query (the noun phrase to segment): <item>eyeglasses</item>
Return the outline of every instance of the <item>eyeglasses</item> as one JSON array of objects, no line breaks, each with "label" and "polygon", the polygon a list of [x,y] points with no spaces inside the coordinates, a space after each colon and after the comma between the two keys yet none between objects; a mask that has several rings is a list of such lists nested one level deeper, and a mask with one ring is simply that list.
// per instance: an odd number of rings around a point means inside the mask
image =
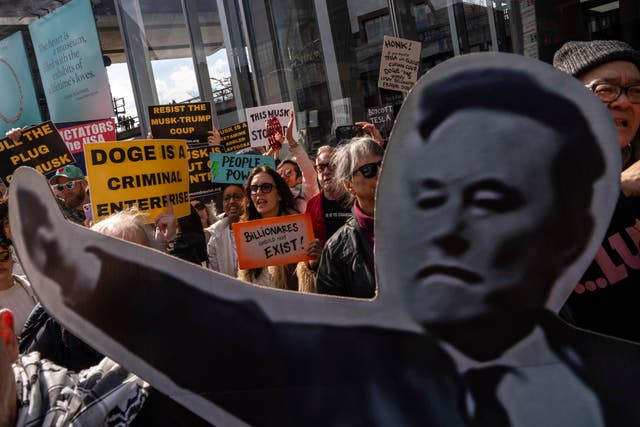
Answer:
[{"label": "eyeglasses", "polygon": [[329,163],[319,163],[315,165],[315,168],[318,173],[322,173],[325,169],[330,170],[328,171],[333,170],[333,166]]},{"label": "eyeglasses", "polygon": [[223,202],[230,202],[231,200],[240,201],[243,199],[243,195],[238,193],[234,194],[227,195],[223,198]]},{"label": "eyeglasses", "polygon": [[63,184],[56,184],[51,187],[55,188],[58,192],[63,192],[63,191],[65,188],[70,190],[75,188],[76,182],[78,182],[78,180],[74,181],[70,181]]},{"label": "eyeglasses", "polygon": [[7,260],[11,257],[11,251],[3,251],[1,252],[0,253],[0,262],[3,262]]},{"label": "eyeglasses", "polygon": [[357,169],[352,173],[352,176],[359,172],[367,179],[372,178],[377,175],[379,167],[380,169],[382,162],[383,161],[378,161],[380,162],[370,163],[363,165]]},{"label": "eyeglasses", "polygon": [[200,202],[197,203],[192,206],[197,210],[200,211],[200,210],[204,210],[206,207],[204,203]]},{"label": "eyeglasses", "polygon": [[287,177],[293,174],[293,171],[290,169],[282,169],[277,172],[282,176],[287,176]]},{"label": "eyeglasses", "polygon": [[264,184],[256,185],[250,185],[249,187],[251,194],[257,194],[259,189],[263,194],[267,194],[269,193],[273,190],[274,184],[268,183],[262,183]]},{"label": "eyeglasses", "polygon": [[616,101],[623,92],[626,95],[629,101],[634,104],[640,104],[640,84],[628,86],[621,86],[608,83],[595,83],[587,86],[590,90],[594,92],[603,102],[608,103]]}]

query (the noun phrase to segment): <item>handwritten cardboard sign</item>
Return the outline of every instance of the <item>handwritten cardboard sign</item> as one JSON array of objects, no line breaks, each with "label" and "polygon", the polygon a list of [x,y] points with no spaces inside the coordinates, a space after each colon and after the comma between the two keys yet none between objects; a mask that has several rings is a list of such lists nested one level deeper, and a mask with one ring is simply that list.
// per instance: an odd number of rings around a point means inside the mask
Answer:
[{"label": "handwritten cardboard sign", "polygon": [[235,152],[252,146],[249,139],[248,125],[247,122],[242,122],[219,130],[221,137],[221,143],[224,148],[224,152],[230,153],[231,152]]},{"label": "handwritten cardboard sign", "polygon": [[113,213],[135,205],[141,210],[149,213],[149,221],[167,209],[167,197],[172,204],[176,217],[189,215],[189,181],[186,145],[184,140],[155,140],[142,140],[85,144],[85,159],[91,192],[93,216],[96,221]]},{"label": "handwritten cardboard sign", "polygon": [[220,191],[220,186],[213,183],[211,177],[210,154],[222,152],[223,147],[219,146],[211,146],[207,144],[197,143],[187,144],[187,153],[189,177],[189,191],[191,199],[211,199],[214,195]]},{"label": "handwritten cardboard sign", "polygon": [[378,87],[392,90],[408,92],[413,86],[417,80],[417,75],[420,62],[421,43],[415,41],[389,36],[384,36],[382,55],[379,74]]},{"label": "handwritten cardboard sign", "polygon": [[272,156],[256,155],[241,155],[230,153],[213,153],[210,155],[211,173],[211,178],[212,182],[221,183],[227,183],[244,184],[253,168],[260,166],[268,166],[275,169],[275,160]]},{"label": "handwritten cardboard sign", "polygon": [[0,140],[0,176],[6,185],[10,183],[13,172],[20,166],[30,166],[45,175],[65,165],[76,162],[51,120],[23,130],[21,139],[16,141],[6,138]]},{"label": "handwritten cardboard sign", "polygon": [[282,265],[311,259],[305,253],[307,245],[314,237],[310,216],[306,214],[291,215],[245,222],[234,223],[232,227],[235,239],[239,265],[241,269],[257,268],[272,265]]},{"label": "handwritten cardboard sign", "polygon": [[207,142],[208,132],[213,130],[213,126],[211,108],[211,103],[207,102],[199,103],[173,104],[149,106],[148,110],[151,129],[154,138],[175,139],[184,139],[188,142]]},{"label": "handwritten cardboard sign", "polygon": [[[293,102],[285,102],[283,103],[273,104],[245,109],[251,146],[255,147],[268,145],[268,141],[265,128],[265,121],[269,118],[274,116],[278,118],[283,129],[283,132],[286,132],[290,112],[294,110]],[[294,121],[293,136],[297,135],[297,129]]]}]

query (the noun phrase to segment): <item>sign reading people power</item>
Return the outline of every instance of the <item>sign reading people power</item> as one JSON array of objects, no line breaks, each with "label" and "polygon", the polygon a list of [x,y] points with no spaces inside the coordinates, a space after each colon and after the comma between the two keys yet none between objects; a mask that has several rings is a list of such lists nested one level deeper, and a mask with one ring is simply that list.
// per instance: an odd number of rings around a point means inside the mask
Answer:
[{"label": "sign reading people power", "polygon": [[382,55],[379,74],[378,87],[385,89],[408,92],[413,86],[417,80],[417,75],[420,62],[421,43],[415,41],[389,36],[384,36]]},{"label": "sign reading people power", "polygon": [[21,166],[30,166],[45,175],[65,165],[74,163],[74,159],[54,125],[49,121],[22,131],[22,137],[15,141],[8,138],[0,139],[0,176],[5,184],[9,184],[13,171]]},{"label": "sign reading people power", "polygon": [[211,107],[211,103],[207,102],[200,103],[174,104],[150,106],[148,108],[151,130],[154,138],[177,139],[186,139],[188,143],[196,142],[207,143],[208,132],[213,130]]},{"label": "sign reading people power", "polygon": [[56,123],[101,119],[113,116],[112,101],[91,5],[90,0],[74,0],[30,24],[29,28],[51,118]]},{"label": "sign reading people power", "polygon": [[132,206],[149,213],[149,222],[161,212],[166,211],[169,201],[173,206],[174,214],[178,217],[189,215],[189,185],[186,146],[184,140],[137,140],[135,141],[95,143],[85,144],[85,159],[89,180],[91,184],[91,193],[93,216],[96,221],[111,214]]},{"label": "sign reading people power", "polygon": [[[294,110],[293,102],[284,102],[286,103],[273,104],[245,109],[251,146],[255,147],[260,146],[268,145],[268,141],[265,126],[265,121],[271,117],[277,117],[283,129],[283,133],[285,133],[288,125],[290,112]],[[294,121],[293,135],[297,135],[297,128]]]},{"label": "sign reading people power", "polygon": [[0,92],[2,96],[0,100],[0,135],[4,135],[10,128],[28,126],[42,121],[37,99],[25,50],[22,32],[17,32],[0,41]]},{"label": "sign reading people power", "polygon": [[236,223],[232,225],[237,251],[239,267],[245,269],[257,268],[272,265],[283,265],[311,259],[305,253],[308,242],[314,239],[310,215],[306,214],[293,215]]},{"label": "sign reading people power", "polygon": [[229,153],[212,153],[210,162],[211,166],[211,181],[218,183],[225,183],[244,184],[253,168],[260,166],[268,166],[275,170],[275,160],[272,156],[254,155],[240,155]]}]

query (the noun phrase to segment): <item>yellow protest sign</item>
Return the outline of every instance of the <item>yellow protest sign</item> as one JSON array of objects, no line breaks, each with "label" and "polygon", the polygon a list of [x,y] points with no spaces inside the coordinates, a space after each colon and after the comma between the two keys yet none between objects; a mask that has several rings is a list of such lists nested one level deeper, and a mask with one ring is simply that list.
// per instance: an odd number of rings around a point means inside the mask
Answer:
[{"label": "yellow protest sign", "polygon": [[189,195],[189,180],[186,144],[184,140],[154,140],[127,141],[94,143],[85,144],[85,159],[90,187],[93,215],[96,221],[118,211],[134,206],[149,214],[149,221],[167,208],[167,199],[171,202],[176,218],[190,214]]}]

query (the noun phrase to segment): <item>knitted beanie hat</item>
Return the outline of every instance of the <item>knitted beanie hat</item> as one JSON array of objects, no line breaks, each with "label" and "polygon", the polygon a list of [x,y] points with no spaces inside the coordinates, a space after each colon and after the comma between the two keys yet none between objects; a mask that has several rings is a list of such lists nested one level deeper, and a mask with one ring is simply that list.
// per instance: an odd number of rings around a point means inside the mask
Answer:
[{"label": "knitted beanie hat", "polygon": [[584,73],[602,64],[618,60],[628,61],[634,63],[640,70],[640,52],[634,49],[628,44],[624,42],[616,40],[596,40],[592,41],[571,41],[564,44],[555,54],[553,60],[553,66],[577,78]]}]

